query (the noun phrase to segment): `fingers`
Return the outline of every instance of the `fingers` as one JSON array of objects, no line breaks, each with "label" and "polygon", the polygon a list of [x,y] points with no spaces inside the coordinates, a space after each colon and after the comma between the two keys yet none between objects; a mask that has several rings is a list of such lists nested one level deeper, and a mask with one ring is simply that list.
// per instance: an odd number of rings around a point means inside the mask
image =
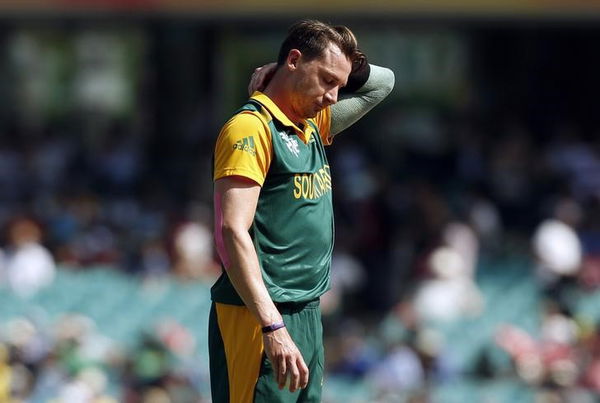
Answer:
[{"label": "fingers", "polygon": [[290,363],[293,364],[289,366],[289,373],[290,379],[289,388],[290,392],[294,392],[298,389],[299,383],[299,379],[300,375],[297,363],[297,360],[293,357],[289,359],[293,362]]},{"label": "fingers", "polygon": [[248,91],[249,95],[252,95],[256,90],[260,90],[259,86],[260,84],[260,71],[263,67],[259,67],[255,69],[253,74],[252,74],[250,82],[248,86]]},{"label": "fingers", "polygon": [[270,361],[272,365],[273,375],[277,383],[279,384],[280,382],[279,373],[280,375],[280,367],[279,360],[271,359],[273,358],[269,357],[269,361]]},{"label": "fingers", "polygon": [[[304,388],[308,385],[309,371],[299,351],[297,350],[295,354],[284,359],[279,367],[278,375],[282,375],[278,379],[279,388],[282,389],[289,385],[289,391],[293,393],[299,389]],[[285,366],[285,372],[282,368],[282,365]]]},{"label": "fingers", "polygon": [[255,91],[261,91],[264,87],[265,76],[264,65],[263,67],[259,67],[255,69],[253,73],[248,87],[248,92],[250,96]]},{"label": "fingers", "polygon": [[285,356],[281,356],[280,358],[277,372],[276,372],[279,389],[283,389],[285,386],[287,378],[287,361]]},{"label": "fingers", "polygon": [[267,85],[271,79],[276,69],[276,63],[270,63],[263,66],[256,68],[253,73],[250,82],[248,86],[248,92],[250,96],[255,91],[262,91]]},{"label": "fingers", "polygon": [[309,370],[301,356],[299,361],[298,359],[299,377],[299,387],[302,388],[306,388],[308,384],[309,376]]},{"label": "fingers", "polygon": [[256,69],[254,76],[253,81],[254,79],[255,90],[261,91],[265,88],[266,84],[266,78],[268,71],[263,67]]}]

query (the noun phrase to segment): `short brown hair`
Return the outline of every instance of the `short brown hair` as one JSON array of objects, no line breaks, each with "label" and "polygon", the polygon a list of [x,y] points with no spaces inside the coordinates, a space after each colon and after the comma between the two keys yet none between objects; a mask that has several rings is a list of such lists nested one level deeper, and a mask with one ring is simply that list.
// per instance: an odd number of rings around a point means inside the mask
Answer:
[{"label": "short brown hair", "polygon": [[350,29],[344,26],[333,26],[317,20],[302,20],[292,25],[289,29],[288,34],[281,46],[277,62],[278,65],[283,65],[291,49],[298,49],[308,61],[321,57],[324,51],[330,43],[337,45],[345,56],[350,60],[354,60],[359,52],[356,38]]}]

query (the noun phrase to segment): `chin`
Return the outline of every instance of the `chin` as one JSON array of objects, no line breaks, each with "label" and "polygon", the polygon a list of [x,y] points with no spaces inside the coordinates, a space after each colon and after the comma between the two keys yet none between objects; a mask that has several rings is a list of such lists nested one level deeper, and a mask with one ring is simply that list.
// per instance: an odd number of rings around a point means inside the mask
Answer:
[{"label": "chin", "polygon": [[317,115],[318,111],[310,110],[312,111],[306,111],[302,114],[302,118],[304,119],[308,119],[313,118]]},{"label": "chin", "polygon": [[322,107],[318,107],[318,108],[313,109],[307,113],[307,118],[313,118],[323,109]]}]

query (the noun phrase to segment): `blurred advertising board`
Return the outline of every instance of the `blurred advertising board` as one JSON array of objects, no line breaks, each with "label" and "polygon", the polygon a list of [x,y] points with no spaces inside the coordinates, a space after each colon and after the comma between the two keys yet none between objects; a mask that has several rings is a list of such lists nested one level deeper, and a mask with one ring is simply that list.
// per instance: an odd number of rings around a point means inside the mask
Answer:
[{"label": "blurred advertising board", "polygon": [[250,2],[243,0],[6,0],[0,2],[0,11],[25,12],[53,12],[124,11],[180,13],[189,13],[222,16],[259,16],[317,13],[323,14],[386,15],[390,13],[428,15],[463,16],[516,16],[565,17],[565,13],[569,15],[587,17],[600,11],[600,0],[506,0],[502,1],[480,0],[431,0],[427,1],[417,0],[372,0],[367,2],[354,0],[330,0],[326,2],[319,0],[306,0],[302,2],[289,3],[276,0],[258,0]]}]

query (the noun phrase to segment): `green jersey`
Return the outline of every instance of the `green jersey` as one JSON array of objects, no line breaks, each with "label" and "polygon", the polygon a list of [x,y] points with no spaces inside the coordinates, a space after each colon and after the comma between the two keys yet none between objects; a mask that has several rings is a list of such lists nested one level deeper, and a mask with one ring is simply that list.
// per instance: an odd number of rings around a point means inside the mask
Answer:
[{"label": "green jersey", "polygon": [[[322,111],[316,118],[306,120],[303,130],[292,124],[266,95],[257,93],[234,116],[221,131],[215,151],[215,180],[228,175],[241,175],[260,182],[264,177],[250,234],[255,246],[264,282],[274,302],[297,302],[315,300],[330,288],[330,266],[334,235],[331,174],[324,148],[329,126],[329,110]],[[240,305],[242,301],[233,287],[225,271],[212,288],[212,299],[217,302]],[[226,261],[225,250],[220,250],[221,259]],[[215,233],[219,249],[219,234]],[[259,174],[261,170],[266,171],[264,175]]]}]

